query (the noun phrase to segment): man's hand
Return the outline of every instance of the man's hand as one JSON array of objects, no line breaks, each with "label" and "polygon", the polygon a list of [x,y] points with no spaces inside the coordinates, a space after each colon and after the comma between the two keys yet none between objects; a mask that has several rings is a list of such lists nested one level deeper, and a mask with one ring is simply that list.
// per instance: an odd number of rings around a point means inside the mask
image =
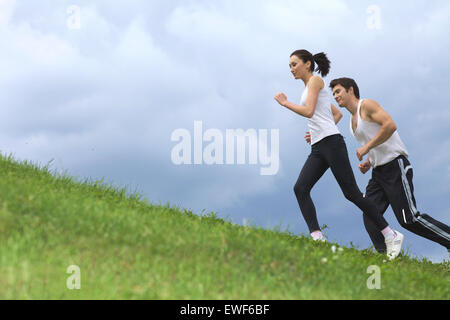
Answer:
[{"label": "man's hand", "polygon": [[306,132],[305,139],[308,144],[311,144],[311,136],[310,132]]},{"label": "man's hand", "polygon": [[287,98],[285,94],[283,93],[279,93],[275,95],[275,99],[280,105],[285,106],[286,102],[287,102]]},{"label": "man's hand", "polygon": [[358,165],[360,166],[358,166],[362,174],[366,174],[371,168],[371,164],[369,160],[366,161],[362,163]]},{"label": "man's hand", "polygon": [[362,161],[364,156],[369,153],[370,150],[365,146],[357,150],[356,154],[358,159],[360,160],[358,161]]}]

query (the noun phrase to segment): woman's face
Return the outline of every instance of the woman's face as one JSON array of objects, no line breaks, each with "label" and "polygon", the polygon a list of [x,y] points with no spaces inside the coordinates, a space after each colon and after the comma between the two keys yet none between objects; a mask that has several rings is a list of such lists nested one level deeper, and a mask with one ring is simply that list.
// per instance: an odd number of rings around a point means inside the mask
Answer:
[{"label": "woman's face", "polygon": [[292,73],[295,79],[301,79],[306,73],[310,72],[310,68],[311,64],[309,61],[306,63],[295,55],[294,55],[290,58],[290,62],[289,65]]}]

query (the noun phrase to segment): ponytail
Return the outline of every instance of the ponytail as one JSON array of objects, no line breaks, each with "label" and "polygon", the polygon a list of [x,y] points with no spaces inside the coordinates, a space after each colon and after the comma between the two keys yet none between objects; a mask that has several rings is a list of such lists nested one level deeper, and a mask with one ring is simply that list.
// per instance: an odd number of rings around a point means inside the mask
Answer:
[{"label": "ponytail", "polygon": [[[305,50],[297,50],[291,54],[291,56],[295,55],[305,63],[309,61],[311,62],[311,67],[310,71],[313,72],[315,71],[318,72],[324,77],[329,74],[330,68],[331,63],[326,54],[322,52],[315,55],[312,55],[309,51]],[[317,67],[315,67],[316,65],[317,63]]]},{"label": "ponytail", "polygon": [[314,62],[317,64],[317,69],[316,67],[315,71],[318,72],[324,77],[329,74],[331,62],[330,61],[328,58],[325,53],[321,52],[322,53],[315,54],[313,57]]}]

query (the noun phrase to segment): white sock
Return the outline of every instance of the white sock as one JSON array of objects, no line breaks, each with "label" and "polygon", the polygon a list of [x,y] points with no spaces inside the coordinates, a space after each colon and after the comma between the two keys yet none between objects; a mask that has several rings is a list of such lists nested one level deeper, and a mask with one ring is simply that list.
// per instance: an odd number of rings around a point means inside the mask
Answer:
[{"label": "white sock", "polygon": [[386,240],[388,239],[392,239],[396,237],[396,233],[389,227],[387,227],[381,231],[383,235]]},{"label": "white sock", "polygon": [[312,233],[311,234],[311,235],[314,241],[319,240],[325,239],[324,238],[324,236],[321,231],[316,231]]}]

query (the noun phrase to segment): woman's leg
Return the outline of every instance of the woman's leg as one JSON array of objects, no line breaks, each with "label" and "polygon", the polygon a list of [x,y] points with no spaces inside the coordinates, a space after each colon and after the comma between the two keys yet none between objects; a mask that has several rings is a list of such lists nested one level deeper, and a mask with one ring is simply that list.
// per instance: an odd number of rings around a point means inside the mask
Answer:
[{"label": "woman's leg", "polygon": [[378,210],[375,204],[369,199],[364,197],[357,184],[355,178],[348,156],[347,148],[344,140],[342,136],[336,135],[327,140],[322,152],[325,156],[332,171],[338,183],[346,198],[357,206],[374,224],[379,231],[380,231],[388,227],[388,223],[383,216]]},{"label": "woman's leg", "polygon": [[295,185],[294,190],[300,209],[306,222],[310,232],[320,231],[319,225],[314,204],[310,195],[311,189],[329,168],[325,160],[318,154],[313,151],[306,161],[297,181]]}]

